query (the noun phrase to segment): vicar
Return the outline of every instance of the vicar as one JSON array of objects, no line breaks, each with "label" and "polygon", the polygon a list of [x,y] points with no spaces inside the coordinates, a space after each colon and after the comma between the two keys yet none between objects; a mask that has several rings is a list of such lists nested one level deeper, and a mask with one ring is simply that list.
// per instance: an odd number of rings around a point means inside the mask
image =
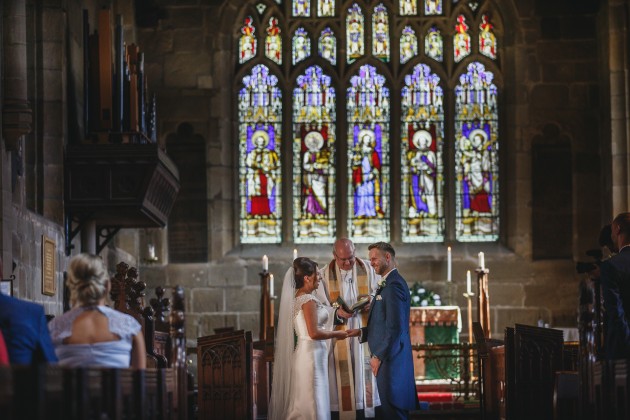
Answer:
[{"label": "vicar", "polygon": [[[331,419],[358,419],[375,417],[375,407],[381,405],[375,379],[370,373],[370,354],[366,343],[362,344],[354,339],[334,341],[329,353],[329,371]],[[336,316],[332,317],[337,329],[354,329],[366,326],[369,313],[369,304],[361,310],[351,313],[345,311],[336,303],[339,296],[351,307],[362,297],[372,298],[377,287],[378,278],[369,263],[355,256],[355,245],[348,238],[342,238],[335,241],[333,248],[333,259],[320,270],[323,280],[315,294],[319,300],[329,305],[330,311]]]}]

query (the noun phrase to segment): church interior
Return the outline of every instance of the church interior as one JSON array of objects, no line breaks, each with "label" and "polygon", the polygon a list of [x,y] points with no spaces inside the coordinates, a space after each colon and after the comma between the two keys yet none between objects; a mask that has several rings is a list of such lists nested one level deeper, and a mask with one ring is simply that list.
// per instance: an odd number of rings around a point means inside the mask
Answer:
[{"label": "church interior", "polygon": [[[396,249],[396,265],[411,289],[411,331],[416,379],[428,397],[413,418],[614,418],[626,418],[630,391],[625,365],[609,365],[600,360],[598,302],[584,302],[585,288],[593,287],[588,275],[575,264],[600,262],[599,231],[619,213],[630,211],[629,1],[618,0],[3,0],[0,7],[0,88],[2,140],[0,150],[0,256],[3,264],[1,293],[41,305],[49,317],[61,316],[71,306],[65,281],[69,258],[83,252],[101,255],[117,287],[112,303],[137,317],[169,349],[155,350],[155,367],[175,370],[141,379],[165,384],[174,396],[169,418],[266,418],[273,355],[273,336],[285,273],[297,256],[310,257],[322,267],[333,259],[333,242],[340,237],[353,240],[358,258],[368,259],[368,244],[384,240]],[[230,366],[233,383],[207,370],[209,349],[230,344],[237,348],[244,366]],[[14,393],[0,392],[0,412],[20,396],[17,379]],[[212,380],[233,391],[234,398],[215,397]],[[605,382],[623,370],[624,385]],[[56,373],[80,390],[78,377]],[[14,419],[29,408],[14,402]],[[525,378],[527,369],[537,370],[543,378]],[[586,310],[595,318],[586,324],[582,316]],[[444,353],[454,366],[440,365]]]}]

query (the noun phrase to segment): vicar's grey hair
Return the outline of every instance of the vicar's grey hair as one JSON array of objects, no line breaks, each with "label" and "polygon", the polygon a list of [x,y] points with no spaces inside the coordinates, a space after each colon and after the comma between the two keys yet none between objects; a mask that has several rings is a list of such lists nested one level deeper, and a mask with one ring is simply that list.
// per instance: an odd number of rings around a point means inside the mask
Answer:
[{"label": "vicar's grey hair", "polygon": [[377,249],[383,252],[385,252],[389,254],[393,257],[395,257],[395,251],[391,244],[384,242],[378,242],[372,244],[368,246],[368,250]]}]

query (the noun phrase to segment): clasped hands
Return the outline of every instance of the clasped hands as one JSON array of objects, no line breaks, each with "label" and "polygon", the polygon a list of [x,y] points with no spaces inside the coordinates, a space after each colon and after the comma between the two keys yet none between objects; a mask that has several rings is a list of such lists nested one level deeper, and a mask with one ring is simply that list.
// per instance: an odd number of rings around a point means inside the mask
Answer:
[{"label": "clasped hands", "polygon": [[348,338],[355,337],[359,337],[360,335],[360,329],[349,329],[347,330],[337,330],[333,332],[333,336],[335,339],[342,340]]}]

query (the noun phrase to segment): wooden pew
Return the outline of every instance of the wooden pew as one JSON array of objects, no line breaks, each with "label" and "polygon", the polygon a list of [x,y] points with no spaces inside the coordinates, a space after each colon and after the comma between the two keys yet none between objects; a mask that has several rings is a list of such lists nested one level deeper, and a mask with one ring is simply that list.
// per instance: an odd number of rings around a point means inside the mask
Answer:
[{"label": "wooden pew", "polygon": [[259,366],[265,364],[264,352],[253,348],[252,334],[243,330],[226,332],[210,336],[198,338],[197,352],[198,358],[198,397],[198,419],[232,419],[236,420],[257,418],[257,410],[258,382],[261,376]]}]

